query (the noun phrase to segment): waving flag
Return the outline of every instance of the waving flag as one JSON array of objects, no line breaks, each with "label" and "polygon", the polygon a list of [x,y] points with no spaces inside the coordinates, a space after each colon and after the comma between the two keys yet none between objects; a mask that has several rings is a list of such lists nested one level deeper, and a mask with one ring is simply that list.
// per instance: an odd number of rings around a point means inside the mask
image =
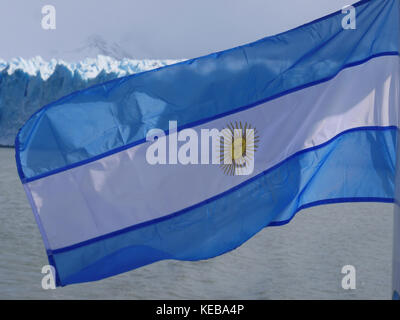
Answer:
[{"label": "waving flag", "polygon": [[[346,28],[347,16],[340,11],[290,31],[235,48],[158,69],[113,80],[67,96],[42,108],[27,121],[16,138],[16,160],[19,173],[42,235],[50,263],[55,267],[58,286],[97,280],[164,259],[195,260],[210,258],[234,249],[265,227],[287,224],[299,210],[320,204],[361,201],[394,202],[396,139],[399,100],[399,2],[395,0],[358,1],[355,5],[356,28]],[[211,135],[218,132],[217,141]]]}]

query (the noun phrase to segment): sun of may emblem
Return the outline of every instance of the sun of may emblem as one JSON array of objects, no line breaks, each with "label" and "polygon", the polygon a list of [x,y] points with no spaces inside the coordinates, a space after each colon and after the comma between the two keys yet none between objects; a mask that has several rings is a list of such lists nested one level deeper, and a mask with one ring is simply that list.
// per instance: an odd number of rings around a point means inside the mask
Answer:
[{"label": "sun of may emblem", "polygon": [[230,123],[222,132],[219,145],[220,165],[226,175],[236,176],[237,175],[247,175],[248,168],[252,166],[251,171],[254,169],[254,155],[258,147],[259,138],[257,135],[257,130],[251,127],[251,125],[245,122],[244,125],[240,122]]}]

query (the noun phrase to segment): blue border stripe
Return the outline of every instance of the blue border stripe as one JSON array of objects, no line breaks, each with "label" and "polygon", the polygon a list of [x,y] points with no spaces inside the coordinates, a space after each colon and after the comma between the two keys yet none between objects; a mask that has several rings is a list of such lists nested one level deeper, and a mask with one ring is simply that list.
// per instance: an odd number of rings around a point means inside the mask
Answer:
[{"label": "blue border stripe", "polygon": [[[269,97],[248,105],[217,115],[186,124],[178,127],[178,131],[188,128],[198,126],[236,113],[250,109],[259,105],[279,98],[286,95],[332,80],[342,71],[349,68],[363,64],[375,58],[386,56],[399,56],[399,52],[390,51],[373,55],[365,59],[345,65],[333,75],[326,78],[296,87],[273,96]],[[27,183],[71,169],[77,167],[87,164],[133,147],[145,143],[147,139],[142,139],[125,145],[87,159],[50,171],[44,173],[33,177],[27,178],[25,177],[21,166],[19,154],[19,141],[18,134],[15,143],[17,169],[22,183]],[[169,131],[165,130],[166,137],[169,135]]]},{"label": "blue border stripe", "polygon": [[394,203],[394,198],[390,198],[368,197],[350,197],[348,198],[337,198],[325,199],[305,204],[299,207],[289,219],[282,221],[272,222],[267,226],[281,226],[289,223],[296,215],[296,214],[302,210],[313,207],[323,205],[331,204],[346,203],[369,202],[393,203]]},{"label": "blue border stripe", "polygon": [[[272,223],[265,227],[281,226],[289,223],[293,219],[296,214],[304,209],[316,206],[342,203],[361,203],[359,202],[370,203],[372,202],[377,203],[393,203],[395,199],[389,198],[360,197],[354,198],[351,197],[347,198],[336,198],[326,199],[318,201],[313,202],[302,206],[297,209],[291,218],[280,223]],[[62,277],[64,282],[61,281],[60,276],[59,270],[56,265],[54,256],[56,259],[58,254],[62,254],[68,250],[59,251],[47,252],[48,258],[51,265],[55,268],[56,272],[56,285],[63,287],[71,284],[83,282],[89,282],[96,281],[101,279],[119,274],[120,272],[114,272],[110,274],[104,274],[95,278],[89,279],[81,278],[80,281],[70,281],[70,279]],[[185,261],[195,261],[202,260],[215,257],[215,254],[207,258],[193,259],[194,258],[189,259],[174,257],[169,257],[165,258],[157,259],[151,262],[138,266],[130,268],[130,270],[162,260],[170,259],[174,260]],[[399,299],[399,295],[394,295],[392,299]],[[130,271],[128,269],[121,272]],[[225,251],[227,252],[232,250],[232,249]],[[76,272],[80,273],[81,271]],[[220,253],[216,255],[220,255]]]},{"label": "blue border stripe", "polygon": [[[192,206],[186,208],[171,214],[158,218],[141,223],[94,238],[69,246],[53,250],[48,250],[49,254],[54,254],[71,250],[105,239],[134,230],[176,217],[221,198],[241,188],[267,174],[273,170],[283,165],[291,159],[300,155],[323,147],[334,141],[347,133],[361,131],[376,131],[397,130],[397,126],[388,126],[384,127],[372,126],[370,127],[360,127],[347,130],[340,133],[331,139],[319,145],[304,149],[296,153],[270,168],[232,188],[211,198],[205,200]],[[393,202],[393,198],[375,198],[368,197],[364,198],[342,198],[322,200],[303,205],[296,212],[309,207],[328,203],[349,202],[358,202],[362,201],[369,202]],[[279,225],[287,223],[293,218],[294,214],[289,220],[270,225]]]}]

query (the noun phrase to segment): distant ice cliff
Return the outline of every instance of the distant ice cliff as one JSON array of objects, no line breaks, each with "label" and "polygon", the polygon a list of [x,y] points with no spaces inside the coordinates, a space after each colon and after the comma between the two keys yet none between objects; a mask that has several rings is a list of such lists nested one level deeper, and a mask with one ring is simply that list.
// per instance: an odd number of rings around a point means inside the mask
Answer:
[{"label": "distant ice cliff", "polygon": [[7,62],[0,59],[0,146],[13,146],[15,137],[19,129],[23,124],[37,109],[70,93],[90,86],[99,83],[123,76],[141,72],[160,67],[180,61],[181,60],[141,60],[125,59],[119,60],[106,56],[99,55],[95,58],[89,58],[76,63],[69,63],[62,60],[53,59],[47,62],[39,56],[28,60],[17,58]]}]

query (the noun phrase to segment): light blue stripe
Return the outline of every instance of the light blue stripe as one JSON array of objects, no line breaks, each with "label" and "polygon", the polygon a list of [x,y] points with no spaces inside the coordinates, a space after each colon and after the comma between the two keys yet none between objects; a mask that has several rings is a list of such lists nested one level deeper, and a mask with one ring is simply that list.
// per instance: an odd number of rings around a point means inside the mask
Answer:
[{"label": "light blue stripe", "polygon": [[398,0],[374,0],[357,3],[357,30],[343,30],[341,23],[344,15],[340,12],[279,35],[265,38],[253,43],[141,74],[120,78],[70,95],[41,109],[21,128],[15,142],[17,167],[22,181],[26,182],[85,163],[142,142],[148,130],[152,128],[167,129],[169,120],[176,120],[181,127],[187,127],[247,108],[289,92],[329,79],[345,68],[365,61],[376,56],[398,54]]},{"label": "light blue stripe", "polygon": [[266,226],[286,223],[302,208],[320,204],[351,201],[372,201],[393,202],[397,128],[387,127],[385,128],[362,128],[344,133],[325,144],[297,154],[243,186],[226,195],[203,204],[178,215],[118,233],[76,246],[48,252],[51,261],[55,264],[61,285],[96,280],[123,272],[163,259],[194,260],[211,258],[236,248]]}]

